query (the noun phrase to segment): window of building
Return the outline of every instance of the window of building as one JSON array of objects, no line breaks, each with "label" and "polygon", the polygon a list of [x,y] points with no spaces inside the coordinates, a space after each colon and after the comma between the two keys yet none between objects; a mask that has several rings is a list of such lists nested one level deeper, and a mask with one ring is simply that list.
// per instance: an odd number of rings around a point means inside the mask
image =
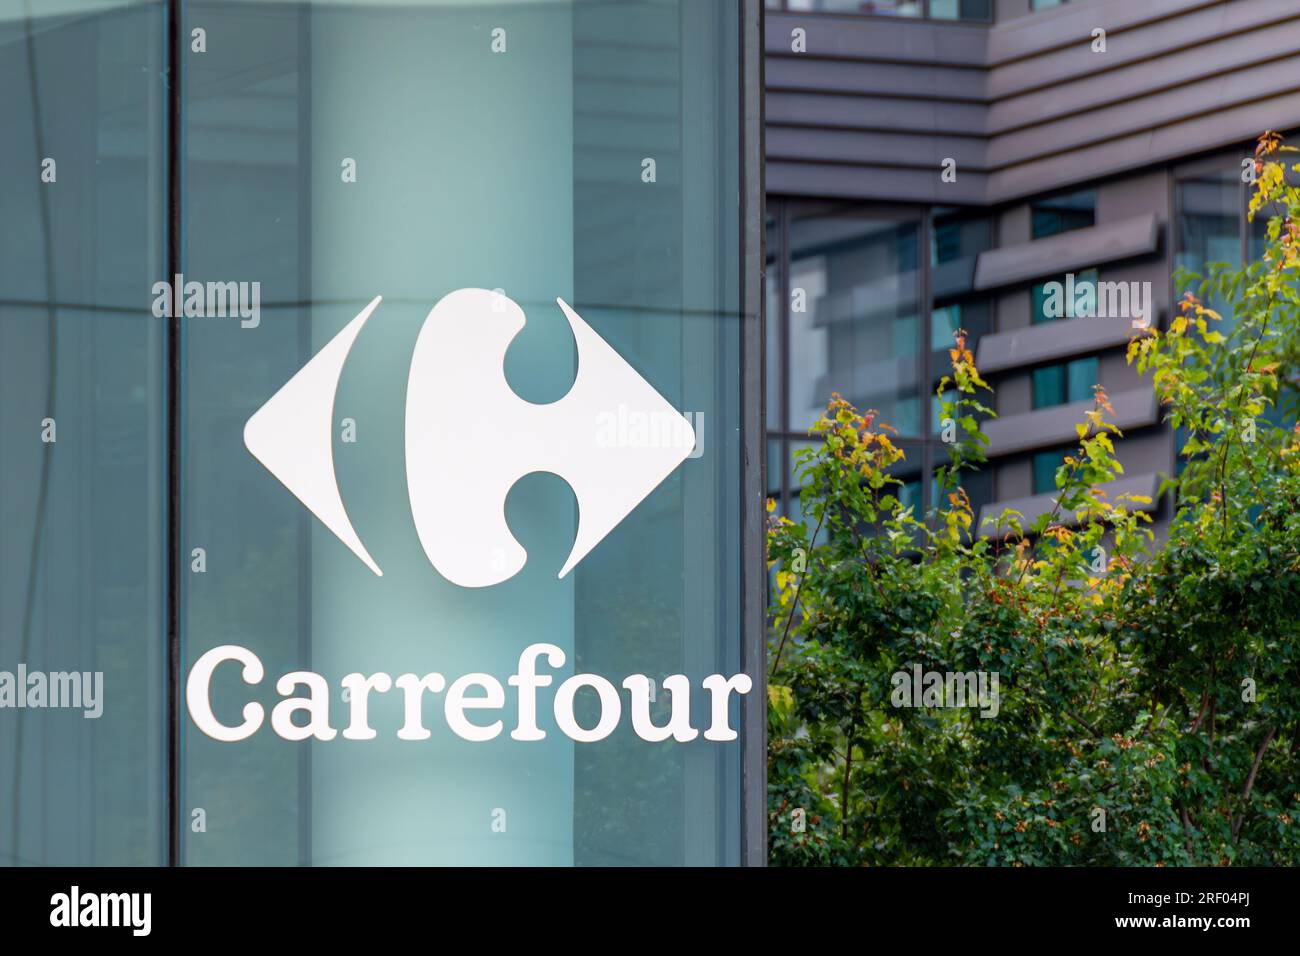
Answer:
[{"label": "window of building", "polygon": [[931,313],[931,340],[932,348],[936,349],[951,348],[955,343],[955,335],[957,331],[964,329],[962,304],[954,303],[949,305],[936,308]]},{"label": "window of building", "polygon": [[1222,169],[1179,178],[1176,184],[1177,223],[1175,260],[1177,266],[1202,274],[1211,262],[1236,264],[1241,262],[1245,196],[1240,178],[1235,169]]},{"label": "window of building", "polygon": [[1091,398],[1098,378],[1098,358],[1094,355],[1062,363],[1037,368],[1032,372],[1033,388],[1033,408],[1036,410]]},{"label": "window of building", "polygon": [[991,329],[991,312],[987,298],[973,296],[973,281],[977,255],[993,246],[993,224],[989,217],[947,208],[933,210],[930,233],[930,291],[933,304],[930,326],[930,364],[931,392],[942,376],[950,371],[949,349],[954,346],[956,330],[965,330],[967,347],[975,351],[980,337]]},{"label": "window of building", "polygon": [[837,12],[914,17],[923,17],[924,7],[922,0],[786,0],[785,9],[792,11],[825,12]]},{"label": "window of building", "polygon": [[992,315],[987,299],[956,302],[934,308],[931,313],[930,344],[932,351],[930,367],[931,373],[931,392],[943,376],[951,374],[951,358],[948,351],[954,347],[956,331],[966,332],[966,348],[974,352],[977,347],[979,338],[991,330]]},{"label": "window of building", "polygon": [[1032,469],[1033,494],[1042,494],[1056,491],[1056,473],[1064,461],[1065,457],[1074,450],[1069,446],[1062,446],[1057,448],[1038,452],[1032,458]]},{"label": "window of building", "polygon": [[992,0],[764,0],[767,9],[807,12],[847,13],[882,16],[923,17],[940,20],[963,20],[988,21],[992,20]]},{"label": "window of building", "polygon": [[785,292],[783,280],[784,258],[782,252],[780,223],[773,214],[768,212],[765,231],[766,266],[765,275],[765,354],[766,398],[765,413],[770,429],[779,430],[781,400],[784,384],[784,338],[781,324],[783,313],[782,305]]},{"label": "window of building", "polygon": [[1032,225],[1032,238],[1036,240],[1066,232],[1095,225],[1096,193],[1094,189],[1087,189],[1036,200],[1031,203]]},{"label": "window of building", "polygon": [[[823,412],[832,393],[838,392],[862,410],[875,409],[881,420],[897,428],[908,474],[918,478],[947,460],[934,390],[942,376],[951,370],[950,352],[957,329],[966,330],[968,347],[974,349],[979,336],[989,330],[992,319],[989,299],[973,292],[974,264],[979,253],[991,246],[992,226],[989,217],[945,207],[931,211],[818,201],[769,199],[768,209],[773,219],[768,232],[768,437],[773,443],[771,465],[769,488],[785,500],[784,514],[797,514],[797,480],[789,472],[790,455],[807,443],[808,429]],[[915,492],[918,515],[935,504],[929,481],[918,481]]]},{"label": "window of building", "polygon": [[991,20],[991,8],[992,0],[930,0],[928,16],[934,19],[965,20]]},{"label": "window of building", "polygon": [[[1204,277],[1213,263],[1240,265],[1246,256],[1262,249],[1249,241],[1253,224],[1247,223],[1246,214],[1250,187],[1243,182],[1235,160],[1225,160],[1222,164],[1177,175],[1175,185],[1175,267]],[[1226,326],[1232,323],[1233,317],[1226,301],[1212,294],[1206,304],[1221,315]]]},{"label": "window of building", "polygon": [[990,248],[992,244],[992,220],[986,216],[974,216],[946,210],[934,210],[931,234],[931,265],[936,266],[961,260],[972,259],[981,252]]},{"label": "window of building", "polygon": [[[1076,317],[1074,311],[1074,299],[1068,296],[1062,296],[1063,315],[1054,315],[1048,305],[1049,294],[1047,288],[1048,283],[1040,283],[1031,288],[1031,322],[1034,324]],[[1088,269],[1074,275],[1074,283],[1076,290],[1082,283],[1091,283],[1095,289],[1098,278],[1098,269]],[[1067,280],[1065,275],[1050,281],[1065,284]]]},{"label": "window of building", "polygon": [[1048,9],[1062,5],[1068,2],[1068,0],[1031,0],[1031,10],[1036,11]]},{"label": "window of building", "polygon": [[788,395],[787,428],[804,433],[823,412],[828,398],[837,391],[861,409],[874,409],[903,436],[917,436],[923,424],[921,417],[919,363],[923,332],[920,318],[919,223],[916,219],[883,217],[867,212],[797,208],[789,218]]}]

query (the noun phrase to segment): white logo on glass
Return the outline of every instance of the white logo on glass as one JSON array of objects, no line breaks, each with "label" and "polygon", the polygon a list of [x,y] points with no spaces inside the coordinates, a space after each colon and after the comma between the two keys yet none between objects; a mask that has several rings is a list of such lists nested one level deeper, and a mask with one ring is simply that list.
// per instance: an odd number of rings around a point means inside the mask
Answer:
[{"label": "white logo on glass", "polygon": [[[504,362],[507,349],[526,321],[523,309],[500,292],[465,288],[444,296],[427,315],[414,347],[407,386],[405,438],[408,493],[417,534],[432,565],[448,580],[464,587],[484,587],[506,581],[524,566],[528,554],[507,528],[505,498],[517,479],[537,471],[552,472],[570,484],[578,503],[579,519],[573,547],[558,576],[563,577],[693,452],[694,431],[683,418],[682,441],[667,445],[630,443],[613,446],[599,440],[598,420],[620,406],[653,420],[678,412],[562,300],[556,299],[568,321],[577,346],[577,374],[569,393],[554,403],[539,405],[518,398],[505,379]],[[355,532],[341,499],[333,462],[333,406],[343,364],[360,330],[382,299],[377,296],[247,421],[243,435],[247,449],[376,575],[383,574]]]}]

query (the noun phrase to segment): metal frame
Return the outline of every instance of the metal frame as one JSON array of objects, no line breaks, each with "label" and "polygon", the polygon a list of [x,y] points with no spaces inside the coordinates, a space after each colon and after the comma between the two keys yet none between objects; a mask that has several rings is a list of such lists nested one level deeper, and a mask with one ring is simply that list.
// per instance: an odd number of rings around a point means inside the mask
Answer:
[{"label": "metal frame", "polygon": [[[181,433],[181,323],[175,307],[167,323],[166,350],[165,457],[166,478],[165,645],[166,753],[165,768],[166,866],[177,866],[181,863],[180,796],[180,766],[181,760],[179,687],[181,680],[181,565],[183,558],[181,491],[182,486]],[[166,89],[165,155],[166,175],[166,256],[168,280],[184,271],[181,214],[183,193],[182,172],[182,99],[184,30],[182,0],[167,0],[165,37]]]},{"label": "metal frame", "polygon": [[754,680],[742,706],[742,864],[764,866],[767,858],[766,733],[766,617],[767,583],[765,540],[765,512],[766,480],[764,304],[765,280],[765,236],[763,27],[764,11],[762,0],[743,0],[740,18],[740,49],[741,205],[740,215],[741,437],[743,456],[741,515],[741,601],[743,670]]}]

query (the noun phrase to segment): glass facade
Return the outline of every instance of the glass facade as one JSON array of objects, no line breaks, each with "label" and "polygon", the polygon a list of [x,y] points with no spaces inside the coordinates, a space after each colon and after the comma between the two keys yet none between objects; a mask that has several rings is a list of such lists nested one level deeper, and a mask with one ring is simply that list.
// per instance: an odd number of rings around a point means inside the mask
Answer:
[{"label": "glass facade", "polygon": [[992,0],[764,0],[767,9],[806,12],[849,13],[883,16],[924,17],[940,20],[966,20],[989,21],[992,16]]},{"label": "glass facade", "polygon": [[1098,383],[1098,358],[1094,355],[1066,362],[1034,369],[1032,374],[1033,406],[1034,410],[1093,398],[1093,386]]},{"label": "glass facade", "polygon": [[1038,199],[1031,202],[1031,237],[1036,240],[1066,232],[1095,225],[1096,192],[1092,189],[1086,189]]},{"label": "glass facade", "polygon": [[1035,453],[1032,457],[1032,485],[1033,495],[1051,493],[1056,490],[1056,472],[1064,462],[1064,458],[1074,450],[1072,446],[1064,446]]},{"label": "glass facade", "polygon": [[[1175,237],[1175,266],[1203,277],[1211,263],[1241,264],[1245,255],[1247,225],[1245,218],[1247,195],[1238,170],[1220,165],[1177,175],[1175,182],[1175,199],[1177,214]],[[1230,310],[1220,297],[1214,296],[1208,304],[1222,315],[1226,321],[1231,321]]]},{"label": "glass facade", "polygon": [[[695,692],[680,704],[694,727],[708,727],[707,675],[742,673],[742,291],[747,237],[743,232],[742,32],[738,5],[720,0],[468,4],[198,0],[181,4],[127,3],[36,18],[0,14],[0,76],[21,95],[1,97],[0,202],[8,218],[0,264],[0,582],[0,667],[104,672],[104,715],[0,711],[0,859],[8,863],[717,865],[740,863],[746,842],[740,741],[649,741],[634,733],[627,705],[614,729],[589,744],[560,732],[549,702],[570,675],[646,675],[656,688],[650,718],[661,726],[678,708],[664,681],[683,674]],[[541,407],[565,397],[576,377],[578,346],[558,297],[694,428],[695,448],[571,573],[557,578],[578,527],[580,499],[561,477],[538,470],[513,486],[501,507],[528,560],[520,573],[495,587],[460,588],[431,568],[412,525],[403,406],[413,347],[432,305],[453,289],[498,290],[528,319],[504,355],[504,378],[518,398]],[[213,647],[236,644],[256,654],[268,678],[251,686],[231,664],[213,674],[209,699],[217,720],[235,726],[248,705],[276,706],[278,675],[312,672],[325,680],[332,727],[348,726],[348,673],[479,675],[506,684],[527,645],[552,644],[565,655],[536,704],[544,740],[468,740],[450,731],[433,693],[422,703],[430,740],[401,739],[404,697],[371,691],[368,717],[377,739],[289,740],[267,729],[235,743],[214,739],[191,722],[184,679]],[[327,452],[352,525],[384,572],[375,575],[246,450],[245,422],[379,296],[383,299],[354,343],[336,384]],[[153,287],[173,277],[255,290],[249,311],[160,319]],[[599,726],[609,707],[591,684],[570,703],[579,728]],[[496,714],[508,729],[525,719],[512,689]],[[183,71],[177,88],[164,83],[169,35]],[[169,671],[168,599],[174,600],[176,667]],[[41,182],[43,157],[57,158],[57,181]],[[43,442],[44,419],[57,419],[57,442]],[[742,700],[731,695],[728,720],[739,727]]]},{"label": "glass facade", "polygon": [[780,505],[797,514],[797,480],[792,465],[794,450],[807,444],[808,431],[836,392],[863,410],[873,409],[898,432],[897,441],[907,457],[895,468],[909,501],[921,512],[933,501],[933,483],[922,478],[947,459],[936,388],[950,367],[955,332],[966,331],[968,348],[976,348],[979,336],[991,329],[989,298],[973,290],[977,254],[993,245],[990,217],[942,207],[931,210],[768,199],[767,433],[774,447],[772,460],[785,463],[781,475],[769,475],[769,484]]},{"label": "glass facade", "polygon": [[164,196],[160,89],[164,21],[157,3],[116,3],[88,17],[81,4],[51,3],[48,17],[25,12],[25,4],[0,4],[0,286],[0,673],[77,676],[84,708],[20,707],[0,675],[0,753],[0,865],[153,864],[163,856],[164,759],[163,515],[164,328],[149,317],[149,285],[162,272],[165,242],[159,210]]},{"label": "glass facade", "polygon": [[862,408],[874,408],[904,436],[917,437],[921,427],[920,383],[917,372],[922,341],[918,253],[919,223],[853,214],[815,212],[808,215],[794,214],[789,222],[791,303],[789,309],[791,362],[788,421],[811,425],[823,410],[833,388]]}]

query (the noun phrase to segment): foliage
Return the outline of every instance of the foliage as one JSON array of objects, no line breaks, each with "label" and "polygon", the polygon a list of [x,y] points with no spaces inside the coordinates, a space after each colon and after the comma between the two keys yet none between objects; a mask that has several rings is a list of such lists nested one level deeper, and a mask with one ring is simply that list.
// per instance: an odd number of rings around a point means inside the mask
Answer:
[{"label": "foliage", "polygon": [[[1205,276],[1182,276],[1188,291],[1167,330],[1141,329],[1129,345],[1128,360],[1150,377],[1169,422],[1185,439],[1181,472],[1164,482],[1173,515],[1162,541],[1151,532],[1148,499],[1109,495],[1105,485],[1122,475],[1112,408],[1102,389],[1078,431],[1078,447],[1056,471],[1057,506],[1031,522],[1007,511],[979,527],[961,479],[984,461],[985,384],[960,333],[938,395],[955,434],[938,481],[940,501],[924,516],[900,501],[892,471],[904,455],[873,412],[860,413],[837,395],[812,431],[819,442],[798,456],[803,522],[771,516],[767,544],[773,573],[769,689],[769,825],[771,862],[784,865],[1155,865],[1300,863],[1300,451],[1300,429],[1291,429],[1300,367],[1300,191],[1288,183],[1287,147],[1271,132],[1259,141],[1251,214],[1269,217],[1264,259],[1241,269],[1214,264]],[[896,690],[917,664],[925,672],[984,672],[998,676],[996,717],[971,706],[897,706]],[[1224,319],[1205,302],[1228,303],[1233,319]]]}]

